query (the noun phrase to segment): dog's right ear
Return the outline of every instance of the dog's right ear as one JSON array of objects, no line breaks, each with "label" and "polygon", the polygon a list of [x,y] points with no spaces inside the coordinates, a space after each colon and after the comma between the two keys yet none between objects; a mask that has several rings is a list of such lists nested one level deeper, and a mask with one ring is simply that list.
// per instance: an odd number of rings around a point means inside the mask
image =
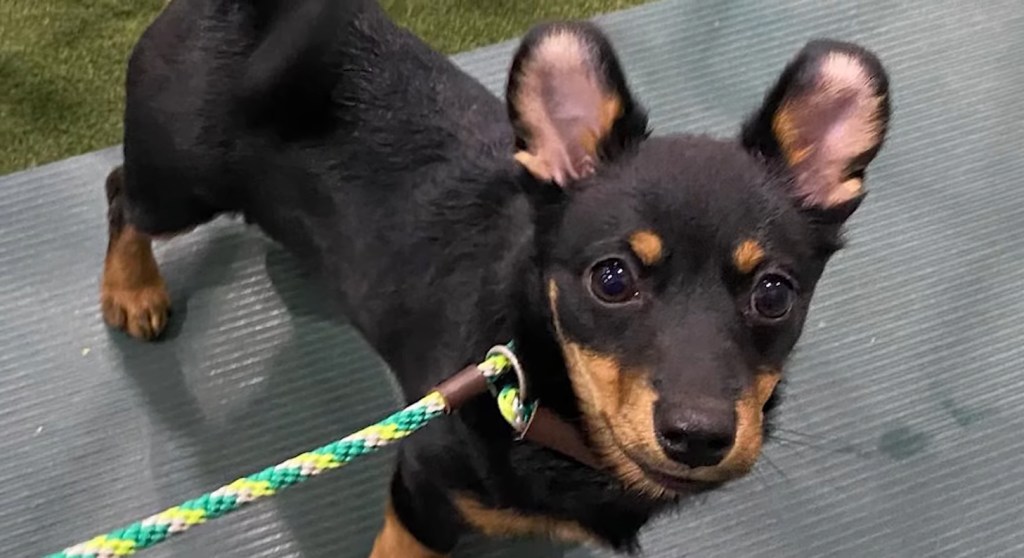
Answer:
[{"label": "dog's right ear", "polygon": [[582,22],[547,24],[535,27],[524,38],[513,60],[506,95],[509,117],[516,135],[516,160],[537,179],[564,187],[594,172],[598,165],[615,157],[648,136],[646,112],[634,101],[615,53],[605,35],[593,24]]}]

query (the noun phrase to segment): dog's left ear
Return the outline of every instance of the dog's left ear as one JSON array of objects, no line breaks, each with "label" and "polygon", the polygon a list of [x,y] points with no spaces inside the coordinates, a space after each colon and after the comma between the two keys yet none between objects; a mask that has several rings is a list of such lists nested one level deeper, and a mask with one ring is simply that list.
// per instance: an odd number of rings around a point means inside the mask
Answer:
[{"label": "dog's left ear", "polygon": [[768,93],[762,106],[744,126],[741,140],[747,149],[788,166],[795,180],[793,195],[802,207],[832,215],[836,220],[843,221],[855,210],[865,193],[863,185],[865,169],[878,152],[884,140],[889,118],[888,80],[880,61],[871,53],[855,45],[831,41],[811,41],[786,68],[776,85]]},{"label": "dog's left ear", "polygon": [[633,99],[616,55],[604,34],[593,24],[582,22],[546,24],[533,28],[524,38],[513,60],[506,92],[508,113],[516,135],[516,160],[537,179],[566,186],[593,173],[599,164],[615,157],[647,136],[647,118],[645,112]]}]

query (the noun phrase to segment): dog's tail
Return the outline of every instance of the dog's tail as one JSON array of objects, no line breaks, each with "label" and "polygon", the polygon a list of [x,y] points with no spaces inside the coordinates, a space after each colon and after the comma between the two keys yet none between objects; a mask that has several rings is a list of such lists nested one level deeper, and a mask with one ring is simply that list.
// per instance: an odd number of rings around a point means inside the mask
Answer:
[{"label": "dog's tail", "polygon": [[322,65],[325,56],[353,20],[367,11],[381,9],[374,0],[239,0],[252,5],[255,24],[258,30],[259,41],[249,57],[240,92],[243,100],[267,99],[281,88],[299,84],[308,91],[324,84],[328,77]]}]

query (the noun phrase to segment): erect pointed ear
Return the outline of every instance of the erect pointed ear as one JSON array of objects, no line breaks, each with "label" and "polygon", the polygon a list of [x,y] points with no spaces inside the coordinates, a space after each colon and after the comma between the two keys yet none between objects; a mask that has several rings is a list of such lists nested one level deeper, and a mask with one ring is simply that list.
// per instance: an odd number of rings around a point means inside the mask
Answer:
[{"label": "erect pointed ear", "polygon": [[769,158],[777,159],[791,169],[795,180],[793,194],[804,208],[827,211],[843,221],[856,208],[865,193],[863,183],[866,168],[882,146],[887,129],[890,109],[887,76],[879,60],[871,53],[855,45],[831,41],[811,41],[784,70],[778,82],[767,95],[762,106],[745,125],[742,136],[743,143],[750,150]]},{"label": "erect pointed ear", "polygon": [[536,178],[565,186],[594,172],[597,165],[618,155],[647,136],[647,115],[633,99],[614,51],[604,34],[593,24],[582,22],[546,24],[533,28],[524,38],[513,60],[506,95],[509,117],[516,135],[516,160]]}]

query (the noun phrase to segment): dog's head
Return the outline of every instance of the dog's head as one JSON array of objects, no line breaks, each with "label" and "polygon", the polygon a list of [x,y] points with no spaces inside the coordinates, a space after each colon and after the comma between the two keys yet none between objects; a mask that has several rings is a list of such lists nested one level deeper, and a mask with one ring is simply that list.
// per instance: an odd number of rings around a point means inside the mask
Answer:
[{"label": "dog's head", "polygon": [[883,143],[889,114],[887,77],[876,57],[855,45],[824,41],[810,42],[787,67],[735,140],[688,136],[650,137],[645,112],[632,96],[614,52],[602,33],[587,23],[537,26],[524,40],[514,59],[506,97],[516,137],[516,158],[532,187],[556,191],[552,224],[542,237],[544,295],[590,438],[606,462],[628,485],[656,497],[716,484],[746,474],[759,457],[765,430],[764,409],[776,390],[784,362],[799,337],[814,289],[829,257],[839,248],[842,225],[863,199],[864,170]]}]

